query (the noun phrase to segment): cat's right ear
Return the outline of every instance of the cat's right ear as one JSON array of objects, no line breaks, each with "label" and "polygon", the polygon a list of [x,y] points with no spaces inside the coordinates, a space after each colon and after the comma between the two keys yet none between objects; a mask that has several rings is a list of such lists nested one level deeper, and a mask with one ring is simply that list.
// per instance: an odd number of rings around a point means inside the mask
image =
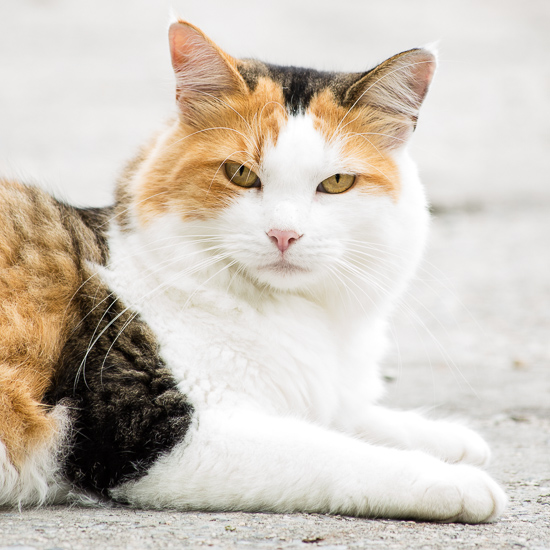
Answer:
[{"label": "cat's right ear", "polygon": [[236,60],[224,52],[199,29],[193,25],[184,21],[179,21],[170,25],[169,36],[171,57],[176,79],[176,96],[180,110],[185,121],[192,125],[200,125],[209,114],[223,103],[225,97],[235,94],[245,94],[247,90],[246,86],[236,67]]}]

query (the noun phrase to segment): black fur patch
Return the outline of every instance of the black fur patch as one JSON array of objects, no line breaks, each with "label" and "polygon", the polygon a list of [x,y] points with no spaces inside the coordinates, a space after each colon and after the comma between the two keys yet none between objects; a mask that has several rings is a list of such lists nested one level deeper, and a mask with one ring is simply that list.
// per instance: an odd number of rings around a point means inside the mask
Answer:
[{"label": "black fur patch", "polygon": [[238,63],[238,69],[245,82],[251,91],[255,89],[260,77],[268,77],[281,85],[285,101],[285,106],[290,115],[304,113],[315,95],[327,89],[332,92],[336,101],[341,105],[347,107],[351,106],[347,97],[347,93],[350,87],[370,72],[356,73],[343,73],[319,71],[312,69],[289,66],[280,66],[268,64],[255,60],[243,60]]},{"label": "black fur patch", "polygon": [[311,69],[300,68],[296,67],[286,67],[271,65],[267,65],[269,71],[269,75],[272,79],[281,84],[287,110],[292,115],[294,115],[305,112],[315,94],[327,88],[331,88],[336,76],[334,73],[322,72]]},{"label": "black fur patch", "polygon": [[[193,409],[176,387],[176,382],[159,357],[156,342],[151,332],[141,319],[117,300],[93,273],[86,273],[83,266],[82,278],[84,282],[74,299],[78,305],[80,322],[69,337],[61,354],[61,363],[51,387],[44,400],[49,406],[61,402],[70,407],[73,424],[72,440],[66,457],[65,475],[77,487],[105,494],[120,483],[138,478],[164,453],[168,452],[184,438],[192,418]],[[88,226],[95,226],[107,217],[107,212],[79,211],[79,215]]]}]

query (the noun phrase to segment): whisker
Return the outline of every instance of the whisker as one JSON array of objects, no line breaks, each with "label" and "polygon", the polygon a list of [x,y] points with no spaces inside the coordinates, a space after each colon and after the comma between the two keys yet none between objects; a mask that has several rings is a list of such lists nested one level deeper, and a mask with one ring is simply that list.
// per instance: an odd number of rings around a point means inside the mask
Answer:
[{"label": "whisker", "polygon": [[[176,280],[184,275],[187,275],[219,262],[220,260],[230,256],[227,254],[225,255],[218,255],[201,262],[185,272],[179,272],[140,297],[142,302],[156,294],[171,284]],[[131,306],[127,306],[112,320],[107,325],[89,346],[81,365],[84,366],[87,358],[91,350],[103,335],[107,329],[111,326],[124,314],[131,310]],[[122,333],[139,314],[139,311],[131,314],[130,318],[126,321],[113,340],[104,357],[101,370],[105,369],[105,365],[108,356],[114,345]]]},{"label": "whisker", "polygon": [[[396,305],[401,309],[423,328],[433,341],[444,358],[447,364],[451,367],[451,371],[456,378],[456,372],[466,384],[472,393],[477,396],[476,392],[467,379],[435,335],[416,313],[405,303],[401,301]],[[340,260],[339,262],[342,267],[360,278],[370,286],[375,288],[380,291],[390,295],[385,287],[364,272],[361,272],[346,262]],[[429,310],[420,302],[418,303],[430,314]],[[461,382],[457,379],[459,383]]]}]

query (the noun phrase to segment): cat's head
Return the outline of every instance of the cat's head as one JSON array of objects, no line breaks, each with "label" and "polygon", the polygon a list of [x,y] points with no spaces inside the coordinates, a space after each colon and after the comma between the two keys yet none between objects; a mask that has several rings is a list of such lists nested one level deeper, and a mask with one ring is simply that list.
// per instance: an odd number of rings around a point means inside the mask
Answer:
[{"label": "cat's head", "polygon": [[354,73],[331,73],[293,67],[274,66],[254,60],[240,60],[229,56],[193,25],[179,21],[170,27],[170,49],[177,82],[178,117],[145,154],[130,183],[134,214],[141,231],[173,234],[189,241],[197,251],[181,254],[182,267],[196,260],[216,259],[216,268],[234,270],[259,283],[276,289],[293,290],[348,281],[362,281],[367,276],[378,277],[379,286],[415,261],[421,247],[426,219],[423,193],[405,147],[416,125],[417,115],[436,67],[433,53],[417,48],[394,56],[368,72]]}]

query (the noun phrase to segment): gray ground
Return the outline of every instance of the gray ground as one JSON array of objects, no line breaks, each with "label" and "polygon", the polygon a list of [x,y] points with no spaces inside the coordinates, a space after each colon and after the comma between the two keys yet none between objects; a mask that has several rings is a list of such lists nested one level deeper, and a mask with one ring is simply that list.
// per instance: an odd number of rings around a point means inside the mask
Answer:
[{"label": "gray ground", "polygon": [[[211,0],[193,3],[173,0],[176,11],[201,26],[232,54],[255,55],[278,62],[358,70],[402,49],[440,39],[442,66],[421,118],[414,147],[436,213],[426,262],[394,320],[395,347],[385,366],[389,381],[387,402],[396,407],[429,407],[434,415],[466,417],[490,441],[495,455],[490,469],[510,494],[510,508],[497,523],[483,526],[444,525],[304,515],[235,514],[190,514],[109,509],[65,508],[0,512],[0,550],[11,549],[234,547],[269,548],[507,548],[550,549],[550,64],[550,4],[547,0],[513,1],[370,1],[310,2],[283,0],[276,3]],[[0,172],[35,178],[79,204],[107,203],[115,176],[122,163],[171,110],[172,89],[165,41],[168,1],[148,0],[0,0]]]}]

